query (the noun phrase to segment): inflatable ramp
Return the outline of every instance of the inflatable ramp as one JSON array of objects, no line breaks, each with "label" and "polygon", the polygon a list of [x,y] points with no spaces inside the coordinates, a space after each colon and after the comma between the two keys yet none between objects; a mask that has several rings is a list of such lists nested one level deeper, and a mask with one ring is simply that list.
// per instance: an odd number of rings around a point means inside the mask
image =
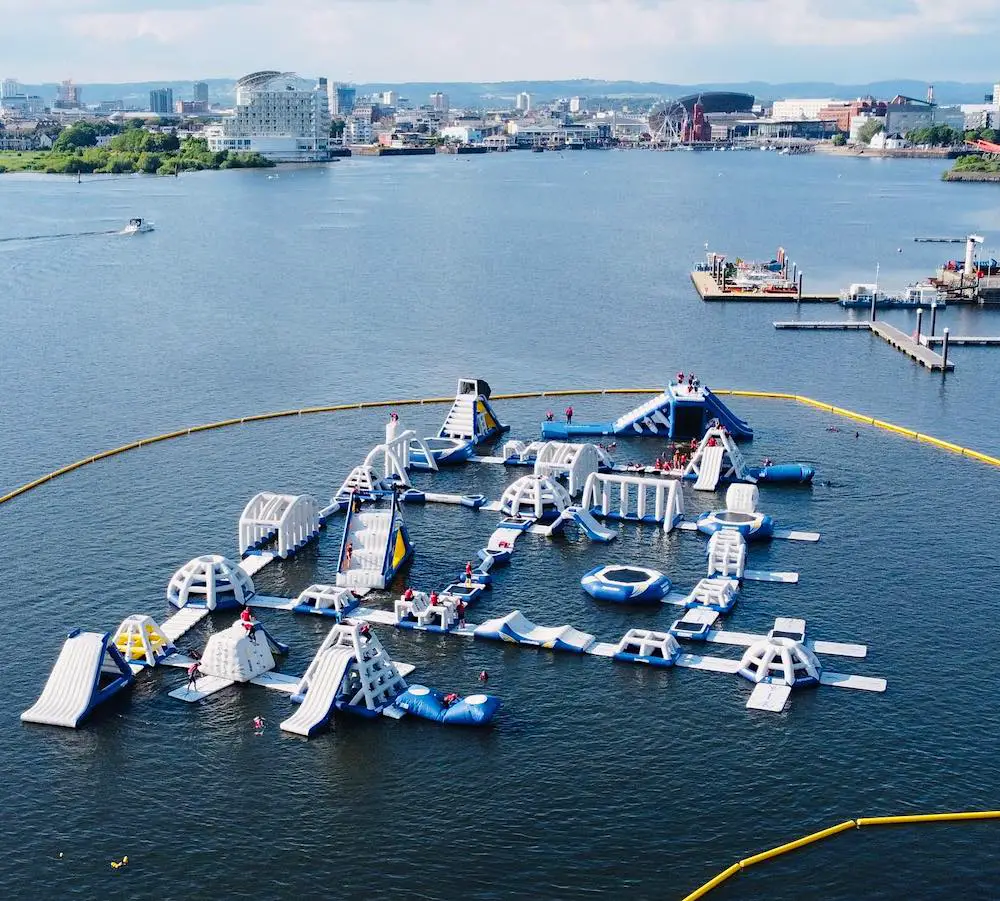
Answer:
[{"label": "inflatable ramp", "polygon": [[463,379],[459,381],[455,400],[438,434],[438,438],[468,441],[475,445],[491,440],[508,431],[510,427],[499,421],[489,402],[491,391],[490,386],[485,381],[478,379]]},{"label": "inflatable ramp", "polygon": [[77,630],[68,635],[38,701],[31,708],[21,714],[21,721],[74,728],[99,704],[132,685],[134,678],[132,671],[116,647],[110,640],[110,633],[84,632]]},{"label": "inflatable ramp", "polygon": [[595,637],[567,625],[552,627],[541,627],[526,619],[519,611],[515,610],[501,618],[489,620],[476,627],[474,637],[576,653],[585,653],[595,642]]},{"label": "inflatable ramp", "polygon": [[361,593],[373,588],[383,590],[414,551],[397,501],[394,496],[388,509],[361,509],[349,513],[346,521],[336,580],[337,587],[349,588]]},{"label": "inflatable ramp", "polygon": [[282,730],[309,738],[327,724],[334,711],[334,707],[344,679],[354,661],[354,650],[346,647],[332,647],[322,652],[316,659],[310,685],[301,704],[292,716],[281,722],[280,726]]},{"label": "inflatable ramp", "polygon": [[736,440],[751,440],[754,432],[747,422],[737,417],[709,388],[702,388],[705,406],[710,416],[716,418]]},{"label": "inflatable ramp", "polygon": [[698,478],[693,487],[700,491],[715,491],[720,480],[724,451],[724,446],[717,445],[706,448],[701,458],[701,463]]}]

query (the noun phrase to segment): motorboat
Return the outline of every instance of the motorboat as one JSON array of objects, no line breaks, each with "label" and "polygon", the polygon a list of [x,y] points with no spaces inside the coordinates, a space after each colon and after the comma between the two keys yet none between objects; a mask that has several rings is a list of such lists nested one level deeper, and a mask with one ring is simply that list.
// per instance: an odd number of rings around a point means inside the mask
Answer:
[{"label": "motorboat", "polygon": [[154,224],[141,218],[131,218],[121,234],[128,235],[150,232],[154,230]]},{"label": "motorboat", "polygon": [[927,282],[908,285],[901,294],[889,294],[880,291],[877,283],[852,283],[847,290],[841,292],[840,306],[847,308],[871,308],[873,301],[876,308],[914,308],[935,305],[939,307],[946,307],[946,298],[935,284]]}]

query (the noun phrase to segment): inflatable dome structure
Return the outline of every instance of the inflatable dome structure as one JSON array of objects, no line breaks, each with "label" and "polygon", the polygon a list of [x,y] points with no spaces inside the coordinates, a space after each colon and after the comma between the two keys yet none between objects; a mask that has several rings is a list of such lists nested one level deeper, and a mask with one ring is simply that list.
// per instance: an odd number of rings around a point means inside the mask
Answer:
[{"label": "inflatable dome structure", "polygon": [[522,477],[507,487],[502,496],[501,503],[502,512],[514,516],[521,516],[541,521],[554,519],[571,504],[571,498],[566,488],[549,476],[532,474]]},{"label": "inflatable dome structure", "polygon": [[167,599],[172,606],[182,608],[188,605],[206,607],[210,610],[219,610],[237,608],[249,603],[256,593],[251,577],[233,561],[220,555],[203,555],[188,562],[175,573],[168,584]]},{"label": "inflatable dome structure", "polygon": [[814,653],[802,643],[792,638],[778,637],[772,632],[765,638],[757,641],[748,648],[741,659],[738,674],[751,682],[787,685],[792,688],[818,684],[823,669]]}]

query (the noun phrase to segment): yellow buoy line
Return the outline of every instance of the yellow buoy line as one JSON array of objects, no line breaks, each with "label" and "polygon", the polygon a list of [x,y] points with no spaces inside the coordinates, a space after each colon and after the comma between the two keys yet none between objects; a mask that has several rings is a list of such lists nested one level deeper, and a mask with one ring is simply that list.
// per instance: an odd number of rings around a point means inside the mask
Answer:
[{"label": "yellow buoy line", "polygon": [[727,868],[686,896],[682,901],[697,901],[738,873],[746,869],[816,842],[821,841],[848,830],[874,826],[948,822],[968,820],[985,820],[1000,819],[1000,811],[971,811],[930,814],[918,814],[891,816],[863,817],[846,821],[743,859]]},{"label": "yellow buoy line", "polygon": [[[206,431],[288,417],[379,408],[452,403],[454,397],[434,397],[418,399],[402,399],[318,406],[248,415],[184,428],[131,442],[81,459],[39,477],[0,496],[0,504],[10,501],[54,479],[90,464],[156,443],[179,438]],[[872,417],[804,396],[787,393],[726,389],[713,391],[719,395],[768,399],[789,400],[923,442],[931,444],[941,449],[977,460],[1000,468],[1000,459],[986,454]],[[550,397],[640,394],[659,394],[662,388],[613,388],[609,389],[566,389],[498,394],[491,396],[495,400],[513,400]]]}]

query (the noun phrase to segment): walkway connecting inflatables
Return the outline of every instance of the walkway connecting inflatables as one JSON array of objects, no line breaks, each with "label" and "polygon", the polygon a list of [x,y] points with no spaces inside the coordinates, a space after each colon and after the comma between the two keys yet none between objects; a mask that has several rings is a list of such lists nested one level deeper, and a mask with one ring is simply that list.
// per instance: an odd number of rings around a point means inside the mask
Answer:
[{"label": "walkway connecting inflatables", "polygon": [[97,706],[131,685],[134,680],[133,672],[111,639],[110,633],[84,632],[77,630],[68,636],[39,698],[33,706],[21,714],[21,721],[74,728]]},{"label": "walkway connecting inflatables", "polygon": [[596,642],[595,637],[567,625],[552,627],[540,627],[525,618],[519,611],[515,610],[503,617],[487,621],[476,627],[474,637],[577,653],[584,653]]}]

